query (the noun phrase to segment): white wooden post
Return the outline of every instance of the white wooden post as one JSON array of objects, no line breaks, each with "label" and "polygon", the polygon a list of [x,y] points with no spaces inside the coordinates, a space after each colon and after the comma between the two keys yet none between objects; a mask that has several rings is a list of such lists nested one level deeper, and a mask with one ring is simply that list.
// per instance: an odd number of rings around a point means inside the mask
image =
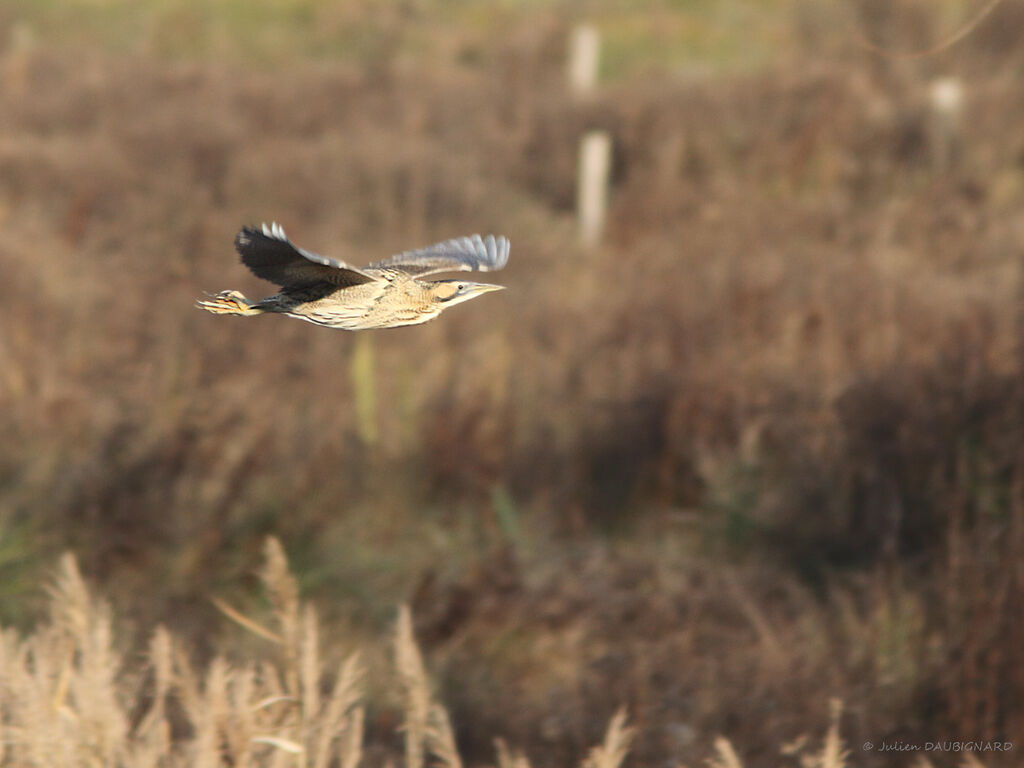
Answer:
[{"label": "white wooden post", "polygon": [[574,28],[571,34],[570,43],[568,76],[570,89],[576,96],[585,96],[593,92],[597,83],[600,42],[599,33],[593,25],[583,24]]},{"label": "white wooden post", "polygon": [[[587,247],[596,246],[601,240],[605,226],[611,154],[611,140],[609,135],[602,131],[591,131],[583,135],[579,143],[577,186],[577,214],[581,242]],[[592,24],[580,24],[572,30],[569,43],[568,80],[569,88],[573,96],[581,99],[590,96],[596,89],[598,77],[600,42],[598,30]]]},{"label": "white wooden post", "polygon": [[948,171],[955,161],[959,145],[960,121],[964,98],[963,87],[960,80],[955,77],[942,77],[932,81],[929,87],[928,96],[932,111],[931,144],[934,169],[940,172]]},{"label": "white wooden post", "polygon": [[581,242],[589,248],[599,244],[604,233],[611,162],[611,139],[608,133],[603,131],[590,131],[583,136],[580,143],[579,155],[577,201],[579,228]]}]

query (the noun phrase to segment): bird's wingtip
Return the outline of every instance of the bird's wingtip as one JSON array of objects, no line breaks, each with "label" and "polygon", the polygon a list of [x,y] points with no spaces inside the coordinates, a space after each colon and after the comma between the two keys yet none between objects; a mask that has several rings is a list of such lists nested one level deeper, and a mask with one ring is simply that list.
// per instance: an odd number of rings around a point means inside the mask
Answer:
[{"label": "bird's wingtip", "polygon": [[282,226],[275,222],[273,222],[268,226],[264,221],[261,226],[262,232],[265,236],[283,241],[287,241],[287,236]]},{"label": "bird's wingtip", "polygon": [[484,237],[478,234],[473,234],[470,239],[476,243],[482,251],[481,255],[486,258],[487,265],[480,267],[481,271],[499,270],[504,267],[508,260],[510,249],[510,241],[506,236],[490,234]]}]

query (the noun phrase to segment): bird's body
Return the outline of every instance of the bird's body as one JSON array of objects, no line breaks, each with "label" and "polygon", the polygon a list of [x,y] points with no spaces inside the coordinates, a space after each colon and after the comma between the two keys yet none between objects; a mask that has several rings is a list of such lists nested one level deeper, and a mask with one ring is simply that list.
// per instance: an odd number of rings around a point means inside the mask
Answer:
[{"label": "bird's body", "polygon": [[360,269],[299,248],[291,243],[277,224],[259,229],[243,228],[237,235],[235,245],[243,261],[256,275],[282,286],[279,293],[254,302],[235,291],[226,291],[199,302],[199,306],[213,313],[246,315],[280,313],[322,326],[347,330],[360,330],[420,324],[438,316],[444,309],[503,286],[448,279],[424,280],[426,276],[441,272],[464,271],[488,271],[501,269],[508,260],[509,244],[506,238],[472,236],[455,239],[414,251],[405,252]]},{"label": "bird's body", "polygon": [[433,302],[429,284],[420,282],[400,272],[392,271],[390,275],[381,270],[380,280],[343,287],[322,283],[288,289],[254,303],[250,308],[265,312],[276,312],[319,325],[350,330],[391,327],[422,323],[436,316],[442,310]]}]

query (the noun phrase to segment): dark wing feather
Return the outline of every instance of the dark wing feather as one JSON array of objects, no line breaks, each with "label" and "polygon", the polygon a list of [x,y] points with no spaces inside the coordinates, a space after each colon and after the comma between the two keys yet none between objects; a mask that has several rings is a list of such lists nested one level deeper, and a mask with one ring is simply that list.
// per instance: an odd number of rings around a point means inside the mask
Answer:
[{"label": "dark wing feather", "polygon": [[299,248],[289,241],[283,229],[275,223],[269,226],[265,224],[259,229],[252,227],[243,227],[236,236],[235,246],[244,264],[257,276],[283,287],[292,287],[325,281],[341,287],[376,281],[378,278],[348,264]]},{"label": "dark wing feather", "polygon": [[502,269],[508,261],[510,246],[509,240],[503,236],[496,237],[492,235],[485,237],[476,234],[471,236],[453,239],[420,249],[404,252],[368,266],[376,268],[396,268],[418,276],[441,272],[462,271],[494,271]]}]

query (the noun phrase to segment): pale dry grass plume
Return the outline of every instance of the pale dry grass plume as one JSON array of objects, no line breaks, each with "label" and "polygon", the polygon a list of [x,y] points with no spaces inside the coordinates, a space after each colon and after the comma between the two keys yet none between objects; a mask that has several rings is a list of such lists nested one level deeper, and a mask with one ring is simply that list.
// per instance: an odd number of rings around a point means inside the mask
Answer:
[{"label": "pale dry grass plume", "polygon": [[742,768],[742,763],[731,743],[725,737],[719,736],[714,739],[714,744],[716,755],[707,760],[707,764],[708,768]]},{"label": "pale dry grass plume", "polygon": [[592,748],[588,756],[583,762],[583,768],[619,768],[628,751],[630,743],[635,733],[635,729],[626,725],[627,716],[624,707],[616,713],[610,722],[604,739],[602,743]]},{"label": "pale dry grass plume", "polygon": [[3,687],[0,703],[2,730],[0,734],[0,763],[7,765],[42,765],[56,767],[89,764],[115,765],[127,756],[128,722],[116,684],[121,662],[112,649],[112,630],[108,606],[90,598],[73,556],[65,554],[49,590],[50,602],[49,619],[44,627],[23,641],[11,630],[4,631],[0,645],[0,681]]},{"label": "pale dry grass plume", "polygon": [[528,759],[522,751],[510,749],[506,742],[500,738],[495,739],[496,760],[497,768],[530,768],[530,764]]},{"label": "pale dry grass plume", "polygon": [[399,610],[396,627],[395,646],[395,664],[399,679],[405,713],[404,725],[406,768],[423,768],[425,759],[428,754],[434,757],[436,764],[445,768],[461,768],[462,764],[456,748],[449,717],[445,708],[433,700],[421,655],[413,634],[411,613],[408,606],[402,605]]}]

